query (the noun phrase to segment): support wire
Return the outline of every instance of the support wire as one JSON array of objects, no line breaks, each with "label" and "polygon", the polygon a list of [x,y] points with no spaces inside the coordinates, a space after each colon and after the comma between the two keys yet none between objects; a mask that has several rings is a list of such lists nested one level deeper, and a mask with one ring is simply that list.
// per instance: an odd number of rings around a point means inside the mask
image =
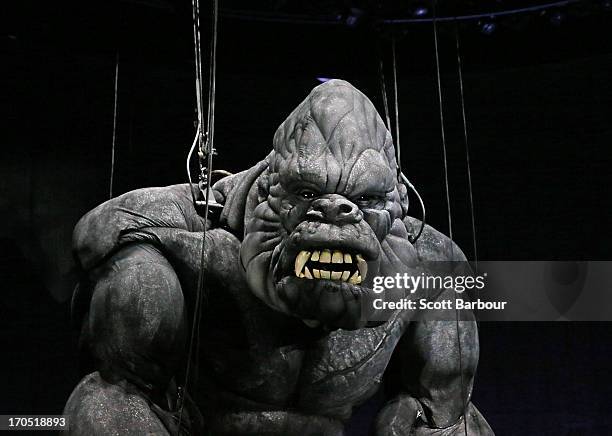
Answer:
[{"label": "support wire", "polygon": [[202,85],[201,35],[200,31],[199,0],[192,0],[192,12],[194,35],[194,47],[196,86],[197,119],[198,125],[194,140],[188,154],[186,165],[187,173],[194,203],[194,208],[198,210],[197,200],[193,188],[193,182],[191,176],[190,161],[197,143],[200,169],[199,193],[205,186],[202,240],[198,278],[187,357],[184,382],[179,400],[179,414],[177,431],[180,435],[185,402],[192,372],[196,381],[197,379],[199,352],[200,326],[202,314],[202,308],[206,302],[204,269],[206,261],[206,233],[209,217],[209,205],[211,193],[210,184],[212,172],[212,159],[214,152],[214,135],[216,59],[218,12],[218,0],[212,0],[212,25],[209,66],[208,111],[205,126],[204,117],[204,107]]},{"label": "support wire", "polygon": [[[443,105],[442,89],[441,82],[441,72],[439,54],[439,46],[436,9],[437,5],[437,0],[433,0],[433,31],[435,55],[437,85],[442,144],[444,173],[445,189],[447,208],[450,245],[451,261],[454,259],[453,251],[454,247],[452,225],[452,220],[450,198],[447,156],[447,151]],[[463,406],[463,419],[465,435],[468,435],[466,412],[466,391],[463,370],[461,336],[460,331],[459,312],[455,307],[456,317],[456,328],[457,342],[459,355],[458,359],[460,376],[461,394]]]},{"label": "support wire", "polygon": [[115,169],[115,159],[116,139],[117,135],[116,132],[117,124],[118,102],[118,91],[119,57],[119,53],[117,50],[115,58],[114,90],[113,120],[113,131],[112,135],[111,156],[111,163],[109,183],[109,199],[113,198],[114,177]]},{"label": "support wire", "polygon": [[462,120],[467,172],[468,179],[469,199],[471,220],[472,232],[473,252],[476,271],[478,270],[477,234],[476,229],[474,208],[473,191],[471,171],[471,165],[468,138],[467,121],[466,116],[464,90],[463,71],[458,23],[455,21],[455,35],[457,62],[461,109]]}]

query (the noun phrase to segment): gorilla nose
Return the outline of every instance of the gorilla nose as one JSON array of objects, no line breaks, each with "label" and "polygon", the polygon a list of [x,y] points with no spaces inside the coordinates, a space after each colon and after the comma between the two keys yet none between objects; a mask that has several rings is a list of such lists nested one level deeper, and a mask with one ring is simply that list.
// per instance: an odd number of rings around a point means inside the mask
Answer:
[{"label": "gorilla nose", "polygon": [[346,224],[359,222],[362,218],[361,212],[356,205],[341,195],[332,194],[330,195],[323,196],[313,201],[306,217],[313,219],[318,219],[340,224]]}]

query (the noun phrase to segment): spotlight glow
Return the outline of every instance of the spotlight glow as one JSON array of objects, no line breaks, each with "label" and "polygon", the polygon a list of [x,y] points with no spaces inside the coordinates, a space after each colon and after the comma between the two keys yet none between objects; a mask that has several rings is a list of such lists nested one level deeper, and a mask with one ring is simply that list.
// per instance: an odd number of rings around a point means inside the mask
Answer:
[{"label": "spotlight glow", "polygon": [[422,6],[415,8],[413,15],[416,17],[422,17],[426,16],[429,12],[429,11],[426,7]]},{"label": "spotlight glow", "polygon": [[486,35],[490,35],[495,32],[497,25],[493,22],[485,22],[481,24],[481,32]]}]

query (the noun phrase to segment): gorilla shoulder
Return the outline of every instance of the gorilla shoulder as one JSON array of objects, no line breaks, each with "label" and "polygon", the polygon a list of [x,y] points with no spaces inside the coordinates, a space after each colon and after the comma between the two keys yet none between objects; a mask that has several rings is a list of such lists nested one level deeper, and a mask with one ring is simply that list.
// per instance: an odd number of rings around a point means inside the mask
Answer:
[{"label": "gorilla shoulder", "polygon": [[82,217],[76,226],[73,235],[73,250],[83,269],[90,270],[99,264],[128,241],[124,240],[126,235],[144,228],[173,228],[194,231],[201,231],[204,226],[203,219],[198,215],[193,205],[188,183],[163,187],[145,188],[131,191],[102,203]]},{"label": "gorilla shoulder", "polygon": [[[426,261],[467,261],[466,257],[460,247],[446,235],[432,227],[426,224],[421,235],[414,245],[421,260]],[[403,221],[407,231],[412,237],[418,234],[421,224],[421,220],[408,216]]]}]

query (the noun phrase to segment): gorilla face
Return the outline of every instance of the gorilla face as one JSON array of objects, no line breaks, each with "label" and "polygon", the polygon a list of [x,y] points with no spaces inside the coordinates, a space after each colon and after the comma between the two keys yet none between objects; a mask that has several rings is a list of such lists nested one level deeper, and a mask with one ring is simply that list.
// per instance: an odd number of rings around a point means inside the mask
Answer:
[{"label": "gorilla face", "polygon": [[268,169],[258,180],[259,200],[246,224],[245,235],[241,248],[241,258],[251,290],[272,308],[302,319],[310,326],[324,325],[328,328],[356,329],[367,324],[372,305],[372,278],[378,274],[381,260],[381,243],[388,234],[394,221],[405,216],[407,206],[405,186],[397,184],[394,150],[390,135],[372,104],[363,94],[346,82],[335,80],[316,87],[278,129],[274,139],[274,150],[268,157]]}]

